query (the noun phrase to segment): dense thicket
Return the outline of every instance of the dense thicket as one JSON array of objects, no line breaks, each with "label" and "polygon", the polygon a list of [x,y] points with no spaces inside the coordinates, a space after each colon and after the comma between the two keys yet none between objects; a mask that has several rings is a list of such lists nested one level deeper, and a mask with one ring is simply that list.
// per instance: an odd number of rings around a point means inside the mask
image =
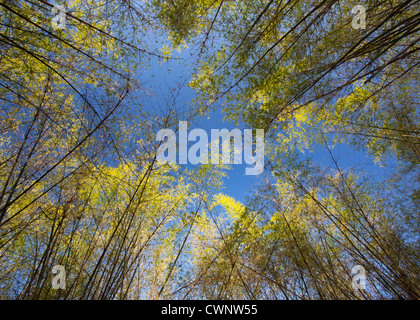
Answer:
[{"label": "dense thicket", "polygon": [[[419,119],[419,42],[420,10],[418,1],[368,0],[362,2],[329,0],[317,1],[190,0],[146,1],[6,1],[0,3],[0,298],[25,299],[350,299],[416,299],[420,298],[419,193],[420,136]],[[158,146],[155,136],[158,130],[176,125],[178,120],[199,120],[215,110],[234,122],[265,130],[266,158],[264,177],[244,204],[221,192],[222,177],[230,172],[222,166],[204,165],[198,166],[166,165],[156,162]],[[142,74],[151,64],[166,63],[174,49],[187,50],[192,54],[185,71],[193,74],[189,85],[197,94],[189,110],[176,105],[182,90],[174,85],[159,108],[150,108],[153,95],[143,84]],[[335,147],[343,145],[364,155],[370,166],[355,162],[343,167]],[[367,290],[353,291],[351,269],[361,264],[367,272]],[[51,286],[53,265],[66,266],[66,289],[55,290]],[[56,3],[67,7],[65,29],[53,28],[51,10]],[[352,27],[354,5],[366,7],[366,29]],[[326,161],[316,161],[310,150],[326,154]]]}]

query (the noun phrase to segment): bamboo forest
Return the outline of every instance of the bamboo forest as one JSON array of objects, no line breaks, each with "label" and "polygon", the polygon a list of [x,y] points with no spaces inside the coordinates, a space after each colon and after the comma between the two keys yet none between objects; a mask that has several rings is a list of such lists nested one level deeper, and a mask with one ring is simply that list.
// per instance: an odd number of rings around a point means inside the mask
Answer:
[{"label": "bamboo forest", "polygon": [[420,300],[420,1],[401,0],[0,0],[0,300]]}]

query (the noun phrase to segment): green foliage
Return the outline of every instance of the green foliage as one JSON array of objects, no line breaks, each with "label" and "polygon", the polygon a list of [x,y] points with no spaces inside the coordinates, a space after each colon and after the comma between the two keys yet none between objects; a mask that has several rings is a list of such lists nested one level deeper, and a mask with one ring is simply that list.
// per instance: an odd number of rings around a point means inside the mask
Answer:
[{"label": "green foliage", "polygon": [[[357,1],[215,1],[211,0],[125,1],[54,1],[66,7],[66,29],[54,29],[51,23],[53,4],[46,1],[19,1],[0,2],[0,299],[419,299],[419,262],[419,150],[418,14],[413,1],[363,1],[367,11],[366,29],[353,30],[351,9]],[[230,174],[227,166],[202,165],[194,167],[157,163],[156,131],[176,125],[181,118],[198,121],[214,110],[238,124],[265,129],[266,168],[263,178],[243,204],[223,189],[223,179]],[[178,106],[182,85],[164,94],[160,88],[148,89],[142,76],[148,65],[172,61],[173,52],[188,49],[192,57],[182,65],[192,75],[187,84],[197,93],[188,111]],[[375,171],[371,172],[358,163],[343,164],[337,158],[337,148],[343,145],[358,151]],[[351,268],[358,263],[367,269],[368,289],[357,293],[351,287]],[[66,290],[51,289],[53,265],[64,265],[67,273]],[[155,106],[152,99],[163,94],[164,105]]]}]

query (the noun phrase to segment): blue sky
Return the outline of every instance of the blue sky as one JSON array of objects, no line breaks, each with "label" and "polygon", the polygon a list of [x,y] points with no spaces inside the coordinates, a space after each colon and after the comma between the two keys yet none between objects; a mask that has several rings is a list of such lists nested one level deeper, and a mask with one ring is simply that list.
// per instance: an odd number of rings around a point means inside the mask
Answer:
[{"label": "blue sky", "polygon": [[[191,74],[193,69],[194,57],[191,57],[191,49],[183,49],[180,54],[177,50],[173,52],[173,57],[181,59],[179,60],[170,60],[166,62],[158,63],[152,61],[150,69],[141,74],[139,78],[144,87],[149,88],[154,92],[151,105],[144,107],[154,108],[158,106],[163,109],[167,106],[167,98],[177,92],[179,84],[183,84],[180,90],[176,107],[182,112],[194,107],[191,103],[195,96],[195,92],[186,85],[191,78]],[[355,169],[363,171],[369,178],[378,181],[382,181],[391,174],[388,166],[382,167],[374,163],[372,157],[368,156],[362,151],[356,151],[350,146],[342,144],[334,147],[331,151],[341,170]],[[253,187],[265,177],[262,175],[255,176],[245,175],[245,168],[250,166],[244,163],[231,165],[231,169],[227,171],[228,177],[225,178],[224,183],[225,183],[223,192],[241,202],[245,202],[245,197],[253,191]],[[209,114],[208,117],[202,117],[195,123],[188,122],[188,132],[195,128],[200,128],[205,130],[210,138],[211,129],[219,129],[226,128],[230,130],[236,127],[231,121],[226,121],[219,108]],[[302,158],[311,157],[315,163],[335,170],[335,166],[331,158],[327,149],[322,145],[317,145],[314,152],[306,152],[302,154]],[[238,128],[242,130],[246,128],[241,124]],[[186,118],[179,118],[179,121],[184,121]],[[195,144],[192,141],[189,145]]]},{"label": "blue sky", "polygon": [[[191,76],[192,66],[189,64],[194,62],[190,57],[189,48],[180,52],[174,50],[174,57],[178,57],[185,60],[171,60],[161,63],[151,63],[150,69],[143,73],[139,78],[145,87],[152,89],[155,95],[152,100],[156,100],[151,105],[164,107],[166,103],[165,99],[172,93],[176,92],[178,83],[187,83]],[[231,169],[227,171],[228,175],[225,179],[223,192],[244,203],[247,194],[252,188],[254,184],[260,180],[262,176],[253,176],[245,175],[245,168],[250,166],[244,163],[231,165]],[[231,121],[224,121],[223,116],[219,109],[207,115],[209,117],[203,117],[196,123],[188,122],[188,132],[195,128],[200,128],[206,131],[210,137],[211,129],[219,129],[226,128],[230,130],[236,127]],[[195,96],[194,91],[185,85],[180,91],[177,107],[181,109],[188,109],[193,107],[192,102]],[[187,120],[180,118],[179,121]],[[237,127],[242,130],[244,128]],[[194,145],[194,142],[189,143]]]}]

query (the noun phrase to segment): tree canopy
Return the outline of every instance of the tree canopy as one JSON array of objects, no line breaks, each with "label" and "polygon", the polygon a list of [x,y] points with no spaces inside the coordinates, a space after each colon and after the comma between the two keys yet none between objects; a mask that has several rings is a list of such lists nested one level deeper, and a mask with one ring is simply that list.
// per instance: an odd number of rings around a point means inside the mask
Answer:
[{"label": "tree canopy", "polygon": [[[75,1],[5,0],[0,5],[0,299],[420,299],[420,238],[420,175],[419,50],[420,10],[418,1],[370,0],[359,1],[319,0],[234,0],[99,0]],[[223,164],[182,165],[160,163],[156,157],[161,143],[155,137],[162,128],[175,128],[182,119],[201,124],[211,112],[222,115],[228,122],[265,131],[265,170],[245,201],[239,201],[223,187],[231,168]],[[154,65],[176,64],[188,77],[184,83],[170,77],[168,90],[148,86],[148,72]],[[354,291],[352,269],[356,264],[366,268],[367,289]],[[57,290],[51,287],[54,265],[66,267],[66,288]],[[359,158],[342,160],[341,150],[357,152]],[[194,97],[185,104],[184,89],[193,89]],[[65,9],[57,29],[57,5]],[[365,8],[365,17],[356,16],[355,5]],[[363,28],[354,28],[354,18],[359,26],[365,19]]]}]

